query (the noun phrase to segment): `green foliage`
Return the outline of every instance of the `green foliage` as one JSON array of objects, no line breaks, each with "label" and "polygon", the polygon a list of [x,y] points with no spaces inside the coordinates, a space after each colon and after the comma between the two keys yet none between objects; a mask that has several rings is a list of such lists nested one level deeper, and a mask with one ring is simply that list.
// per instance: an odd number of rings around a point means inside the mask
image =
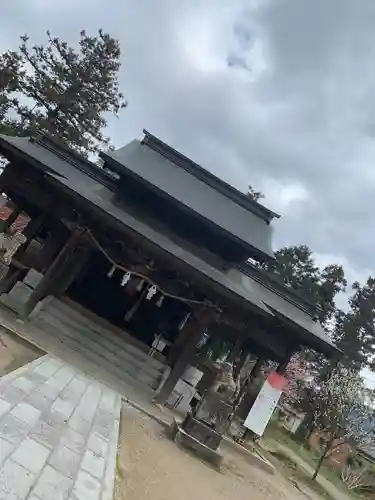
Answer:
[{"label": "green foliage", "polygon": [[318,318],[339,347],[346,355],[346,364],[358,370],[365,364],[372,366],[375,353],[375,278],[369,277],[363,286],[356,282],[351,286],[352,294],[349,299],[349,311],[343,311],[337,308],[336,301],[337,295],[346,290],[347,282],[343,266],[336,264],[328,265],[322,269],[316,263],[311,249],[306,244],[282,248],[275,253],[276,261],[271,265],[265,266],[268,272],[276,276],[286,284],[316,305]]},{"label": "green foliage", "polygon": [[349,300],[349,311],[345,313],[339,310],[336,314],[336,326],[334,334],[334,338],[337,344],[347,355],[350,359],[355,361],[359,366],[366,363],[373,367],[373,360],[375,352],[375,279],[370,276],[362,287],[357,281],[352,286],[353,294]]},{"label": "green foliage", "polygon": [[0,132],[16,135],[34,135],[41,132],[49,134],[62,141],[82,154],[86,155],[108,145],[110,140],[101,132],[107,125],[106,114],[111,113],[116,115],[126,104],[124,97],[119,91],[118,76],[120,65],[120,49],[119,42],[100,29],[97,36],[88,36],[85,31],[81,31],[78,49],[69,46],[66,41],[47,33],[47,41],[45,45],[31,45],[28,36],[22,36],[18,51],[8,51],[0,55]]},{"label": "green foliage", "polygon": [[276,261],[270,265],[265,266],[268,272],[278,277],[288,286],[299,293],[308,300],[317,306],[319,319],[324,325],[333,318],[336,310],[335,301],[337,294],[345,290],[347,285],[344,270],[341,265],[332,264],[320,269],[314,259],[312,250],[306,245],[294,245],[296,246],[284,247],[275,253]]}]

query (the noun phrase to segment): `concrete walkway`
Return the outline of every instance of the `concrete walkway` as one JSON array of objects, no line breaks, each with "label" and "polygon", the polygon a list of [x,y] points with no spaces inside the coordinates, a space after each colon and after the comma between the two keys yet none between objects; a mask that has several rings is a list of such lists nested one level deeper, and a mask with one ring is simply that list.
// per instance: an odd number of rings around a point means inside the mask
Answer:
[{"label": "concrete walkway", "polygon": [[79,370],[51,356],[45,356],[0,379],[0,500],[112,500],[113,487],[115,471],[121,400],[120,395],[96,380],[85,375]]},{"label": "concrete walkway", "polygon": [[133,386],[118,379],[119,378],[110,373],[100,363],[95,363],[84,356],[65,343],[64,338],[60,339],[50,333],[49,329],[43,329],[39,328],[27,321],[24,322],[18,319],[16,314],[8,309],[0,305],[0,327],[14,334],[43,351],[52,355],[83,371],[92,377],[110,387],[115,391],[119,393],[126,399],[142,408],[152,406],[151,401],[155,394],[153,390],[143,385]]}]

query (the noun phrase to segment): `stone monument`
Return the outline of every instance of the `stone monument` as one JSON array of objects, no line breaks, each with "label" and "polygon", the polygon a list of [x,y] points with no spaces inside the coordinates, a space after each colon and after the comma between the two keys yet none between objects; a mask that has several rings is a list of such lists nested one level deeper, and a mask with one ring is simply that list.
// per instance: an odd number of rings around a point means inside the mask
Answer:
[{"label": "stone monument", "polygon": [[218,450],[224,435],[228,430],[230,426],[233,413],[233,407],[238,391],[238,387],[233,378],[233,368],[231,363],[223,362],[215,364],[218,371],[218,375],[212,385],[202,397],[194,410],[188,413],[181,425],[174,422],[172,429],[173,438],[177,442],[192,449],[203,458],[218,466],[220,465],[222,458]]}]

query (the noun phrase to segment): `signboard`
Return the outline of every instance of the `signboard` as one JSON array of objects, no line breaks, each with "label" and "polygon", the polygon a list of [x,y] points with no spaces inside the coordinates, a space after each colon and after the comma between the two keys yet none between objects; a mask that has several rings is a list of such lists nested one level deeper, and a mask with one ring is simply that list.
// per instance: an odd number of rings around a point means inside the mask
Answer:
[{"label": "signboard", "polygon": [[256,399],[244,423],[244,426],[259,436],[262,436],[267,425],[276,407],[284,389],[286,388],[287,382],[286,378],[273,371],[265,382]]}]

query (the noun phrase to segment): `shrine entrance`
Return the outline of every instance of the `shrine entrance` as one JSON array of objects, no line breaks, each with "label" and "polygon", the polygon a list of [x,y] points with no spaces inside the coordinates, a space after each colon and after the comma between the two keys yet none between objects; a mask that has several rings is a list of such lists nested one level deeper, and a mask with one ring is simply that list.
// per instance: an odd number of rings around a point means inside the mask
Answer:
[{"label": "shrine entrance", "polygon": [[[82,269],[65,293],[67,297],[81,306],[107,321],[117,328],[126,332],[151,349],[156,336],[162,333],[164,338],[169,344],[173,343],[178,333],[180,324],[190,309],[182,303],[166,297],[161,300],[157,297],[147,300],[147,289],[146,284],[136,277],[129,279],[128,283],[122,285],[124,273],[119,270],[111,272],[111,266],[101,252],[93,250]],[[168,354],[168,345],[163,354]]]},{"label": "shrine entrance", "polygon": [[[99,365],[105,363],[111,373],[158,388],[157,402],[164,404],[177,392],[177,397],[194,394],[197,387],[185,378],[186,372],[198,366],[203,371],[201,379],[209,388],[216,376],[210,358],[204,367],[196,353],[204,332],[210,332],[212,339],[227,335],[237,348],[231,355],[231,364],[239,357],[238,374],[247,357],[247,341],[251,340],[260,365],[263,360],[272,359],[284,370],[292,354],[303,348],[312,348],[330,357],[338,352],[317,322],[315,306],[307,303],[288,288],[275,282],[261,269],[249,264],[249,257],[260,262],[272,259],[270,224],[275,214],[241,194],[157,139],[148,135],[142,142],[136,141],[129,145],[126,161],[121,161],[122,150],[114,159],[104,154],[107,168],[101,168],[47,137],[35,139],[0,136],[0,151],[10,161],[0,177],[0,189],[29,220],[22,234],[24,242],[16,235],[7,273],[0,281],[0,298],[15,302],[15,309],[24,320],[47,325],[47,330]],[[160,333],[169,344],[163,363],[151,355],[154,336]],[[165,362],[168,366],[166,378],[160,377]],[[7,219],[3,231],[13,222]],[[190,384],[189,394],[185,382]]]}]

